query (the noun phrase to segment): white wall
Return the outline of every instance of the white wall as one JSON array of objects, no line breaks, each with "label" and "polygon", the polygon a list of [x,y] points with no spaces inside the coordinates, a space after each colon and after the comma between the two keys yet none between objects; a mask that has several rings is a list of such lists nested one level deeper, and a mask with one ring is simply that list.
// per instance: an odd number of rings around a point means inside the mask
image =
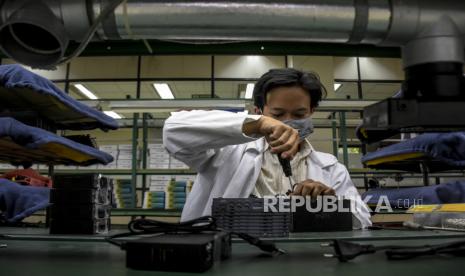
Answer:
[{"label": "white wall", "polygon": [[271,69],[276,68],[285,68],[285,60],[284,56],[215,56],[215,78],[258,78],[265,73]]},{"label": "white wall", "polygon": [[141,67],[141,78],[175,78],[211,78],[211,56],[147,56],[142,58]]}]

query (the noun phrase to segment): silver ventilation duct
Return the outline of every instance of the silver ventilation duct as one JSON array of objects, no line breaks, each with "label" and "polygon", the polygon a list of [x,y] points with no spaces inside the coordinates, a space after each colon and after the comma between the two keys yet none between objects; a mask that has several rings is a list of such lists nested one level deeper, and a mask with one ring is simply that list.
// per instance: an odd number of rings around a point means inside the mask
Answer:
[{"label": "silver ventilation duct", "polygon": [[[320,0],[228,1],[224,0],[204,1],[107,0],[4,0],[1,9],[0,44],[5,54],[21,62],[31,65],[38,66],[50,64],[64,53],[69,39],[82,42],[86,33],[104,9],[113,4],[121,2],[98,26],[94,39],[104,40],[135,39],[250,41],[298,41],[365,44],[403,47],[404,66],[408,67],[419,64],[442,61],[463,63],[463,40],[465,32],[465,0],[355,0],[351,1],[337,0]],[[34,3],[36,16],[30,16],[23,10]],[[39,59],[40,55],[50,58]]]}]

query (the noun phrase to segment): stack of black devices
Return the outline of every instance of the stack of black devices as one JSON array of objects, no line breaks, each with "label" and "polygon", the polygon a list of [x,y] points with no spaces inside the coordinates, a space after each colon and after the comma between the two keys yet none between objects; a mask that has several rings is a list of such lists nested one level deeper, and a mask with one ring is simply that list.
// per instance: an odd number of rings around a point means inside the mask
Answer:
[{"label": "stack of black devices", "polygon": [[227,231],[232,232],[246,233],[256,237],[285,237],[289,235],[290,212],[264,212],[264,198],[214,198],[212,205],[212,215],[215,219],[218,227]]},{"label": "stack of black devices", "polygon": [[[302,206],[297,206],[294,210],[273,212],[271,211],[265,212],[265,198],[214,198],[212,206],[212,215],[215,219],[218,227],[229,232],[239,232],[262,238],[271,237],[288,237],[290,232],[309,232],[348,231],[352,230],[352,214],[350,211],[350,200],[346,199],[335,199],[337,208],[329,213],[323,210],[317,211],[308,211],[306,206],[310,206],[312,210],[317,210],[317,205],[316,201],[307,202]],[[287,198],[282,200],[287,202],[287,206],[290,206],[290,199]]]},{"label": "stack of black devices", "polygon": [[78,175],[56,175],[53,180],[53,189],[51,190],[50,201],[52,204],[50,208],[50,234],[97,234],[108,233],[111,224],[110,220],[112,189],[112,184],[111,179],[102,176],[98,174],[80,174]]}]

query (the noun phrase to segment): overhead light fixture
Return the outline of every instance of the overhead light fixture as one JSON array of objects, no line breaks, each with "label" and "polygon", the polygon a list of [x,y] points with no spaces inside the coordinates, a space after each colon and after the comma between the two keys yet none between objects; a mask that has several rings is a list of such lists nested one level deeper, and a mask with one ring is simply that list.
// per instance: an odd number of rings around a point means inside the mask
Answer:
[{"label": "overhead light fixture", "polygon": [[334,83],[334,91],[336,91],[343,85],[341,83]]},{"label": "overhead light fixture", "polygon": [[247,99],[252,99],[254,87],[256,85],[253,83],[248,83],[246,87],[246,90],[244,98]]},{"label": "overhead light fixture", "polygon": [[168,84],[164,83],[154,83],[153,85],[156,91],[162,100],[163,99],[174,99],[174,96]]},{"label": "overhead light fixture", "polygon": [[88,98],[94,100],[98,99],[98,97],[92,92],[83,85],[81,84],[74,84],[75,87],[84,95]]},{"label": "overhead light fixture", "polygon": [[119,114],[113,111],[103,111],[106,115],[111,117],[115,119],[122,119],[123,117]]}]

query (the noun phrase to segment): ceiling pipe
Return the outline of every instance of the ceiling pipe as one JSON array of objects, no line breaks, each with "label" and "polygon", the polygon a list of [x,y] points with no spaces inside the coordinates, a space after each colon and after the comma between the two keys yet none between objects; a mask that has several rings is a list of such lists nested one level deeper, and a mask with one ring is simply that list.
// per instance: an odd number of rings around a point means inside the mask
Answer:
[{"label": "ceiling pipe", "polygon": [[[119,0],[122,2],[97,28],[95,39],[103,40],[112,39],[155,39],[196,42],[215,41],[296,41],[365,44],[402,47],[405,68],[432,62],[446,62],[463,63],[463,40],[465,32],[465,1],[459,0],[352,0],[277,0],[271,1],[257,0],[227,1],[223,0],[203,1],[177,1]],[[70,40],[81,41],[94,21],[105,7],[117,1],[105,0],[41,0],[43,7],[47,7],[59,21],[53,24],[63,26]],[[12,15],[22,8],[14,4],[18,0],[4,0],[1,9],[2,28],[7,28]],[[24,36],[31,35],[34,29],[34,23],[28,28],[26,23],[22,29]],[[10,51],[5,53],[15,59],[25,61],[18,56],[25,54]],[[36,2],[36,0],[23,0],[19,2]],[[60,43],[61,53],[66,43]],[[57,36],[50,30],[50,36]],[[46,41],[36,41],[37,45]]]}]

